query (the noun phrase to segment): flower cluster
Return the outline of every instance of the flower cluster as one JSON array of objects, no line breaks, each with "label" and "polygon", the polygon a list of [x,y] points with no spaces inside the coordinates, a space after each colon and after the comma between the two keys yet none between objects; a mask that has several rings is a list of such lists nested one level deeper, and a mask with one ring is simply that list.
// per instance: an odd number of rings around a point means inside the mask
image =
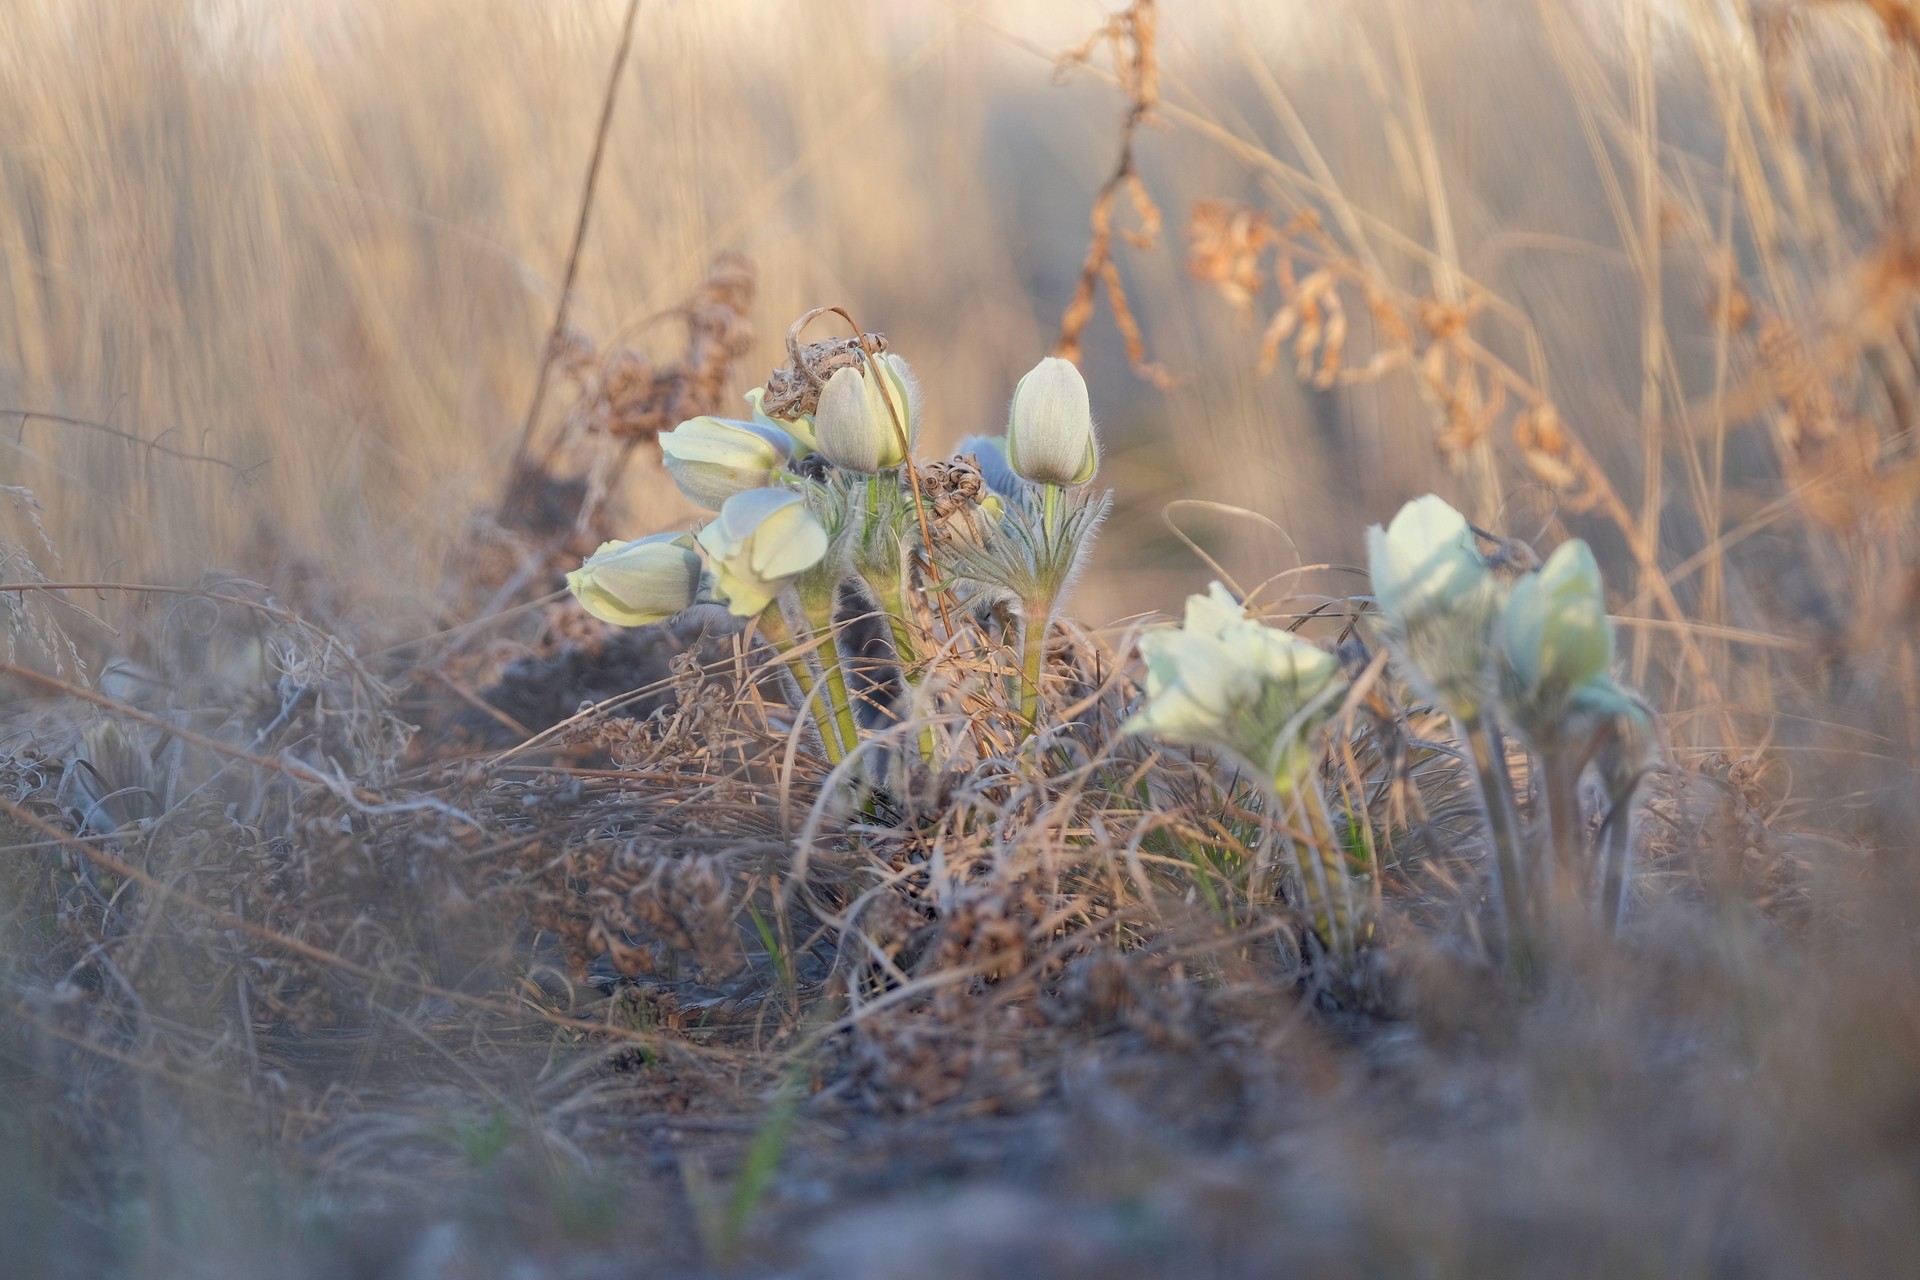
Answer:
[{"label": "flower cluster", "polygon": [[[992,645],[983,606],[1009,601],[1019,620],[1020,673],[1007,686],[1023,734],[1039,724],[1045,633],[1109,499],[1086,490],[1098,467],[1099,452],[1086,385],[1073,363],[1046,358],[1016,385],[1005,437],[973,437],[954,461],[933,466],[973,477],[970,485],[933,492],[915,457],[922,419],[921,393],[906,361],[869,334],[852,343],[820,344],[817,362],[794,342],[795,365],[746,395],[751,418],[697,417],[659,437],[666,469],[684,495],[716,514],[693,534],[666,534],[604,547],[567,578],[572,592],[593,616],[626,627],[658,622],[708,597],[755,626],[779,653],[828,759],[836,764],[860,747],[864,729],[899,717],[874,691],[892,683],[910,704],[924,684],[923,654],[953,651],[960,630]],[[867,664],[857,681],[840,657],[840,610],[847,599],[863,601],[887,624],[897,682],[877,677]],[[930,763],[938,746],[931,723],[921,725],[920,750]],[[857,688],[869,706],[856,708],[849,692]]]},{"label": "flower cluster", "polygon": [[[1651,713],[1640,700],[1612,680],[1613,632],[1598,564],[1584,541],[1563,543],[1538,569],[1515,576],[1482,553],[1482,536],[1448,503],[1430,494],[1406,504],[1388,525],[1366,531],[1377,626],[1409,688],[1453,718],[1480,791],[1497,866],[1492,889],[1502,906],[1509,956],[1523,970],[1534,964],[1537,926],[1559,885],[1588,884],[1609,924],[1617,924],[1626,900],[1630,800],[1655,744]],[[1317,769],[1325,754],[1320,734],[1349,688],[1332,653],[1250,618],[1218,582],[1207,595],[1189,597],[1183,626],[1150,630],[1139,643],[1146,670],[1144,701],[1128,723],[1129,731],[1220,751],[1252,771],[1277,811],[1309,833],[1318,858],[1294,859],[1301,890],[1321,941],[1339,954],[1355,945],[1345,845],[1328,808]],[[1547,814],[1522,830],[1505,759],[1503,724],[1538,756]],[[1598,857],[1587,851],[1578,790],[1589,768],[1597,775],[1612,808]],[[1538,563],[1523,546],[1504,563]]]},{"label": "flower cluster", "polygon": [[[1452,715],[1473,762],[1496,855],[1509,954],[1521,968],[1532,964],[1541,915],[1584,883],[1596,888],[1606,920],[1616,924],[1624,907],[1627,814],[1633,790],[1654,749],[1652,712],[1609,677],[1615,643],[1598,563],[1587,543],[1573,538],[1556,549],[1539,568],[1508,582],[1481,553],[1479,536],[1459,512],[1433,494],[1408,503],[1385,529],[1368,530],[1370,567],[1382,631],[1407,682]],[[1500,729],[1509,724],[1538,757],[1547,814],[1524,831],[1519,822]],[[1579,793],[1581,780],[1590,765],[1598,765],[1611,808],[1608,845],[1596,859],[1586,851]]]}]

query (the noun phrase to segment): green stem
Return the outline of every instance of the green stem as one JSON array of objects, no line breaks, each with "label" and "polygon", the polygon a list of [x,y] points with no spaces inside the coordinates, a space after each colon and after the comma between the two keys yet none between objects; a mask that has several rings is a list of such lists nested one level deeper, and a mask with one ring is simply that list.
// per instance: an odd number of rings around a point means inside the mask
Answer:
[{"label": "green stem", "polygon": [[1050,620],[1051,602],[1027,602],[1023,607],[1023,655],[1020,694],[1020,714],[1025,723],[1027,736],[1037,730],[1040,706],[1040,681],[1043,670],[1046,636]]},{"label": "green stem", "polygon": [[822,623],[815,621],[820,628],[820,652],[825,671],[825,679],[831,714],[838,725],[841,737],[850,753],[859,742],[859,733],[843,671],[842,658],[835,640],[830,616]]},{"label": "green stem", "polygon": [[1496,857],[1496,891],[1501,907],[1506,933],[1508,966],[1523,976],[1533,969],[1533,947],[1518,835],[1518,823],[1512,807],[1512,796],[1505,782],[1503,764],[1496,759],[1491,728],[1484,716],[1458,722],[1459,733],[1469,748]]},{"label": "green stem", "polygon": [[800,713],[811,716],[821,740],[823,751],[830,765],[837,765],[844,759],[847,748],[842,744],[837,727],[830,717],[821,715],[817,706],[818,686],[805,656],[793,652],[797,640],[781,612],[779,604],[774,602],[760,615],[759,629],[779,655],[793,677],[800,693]]},{"label": "green stem", "polygon": [[1579,887],[1587,884],[1590,865],[1580,838],[1579,779],[1578,760],[1564,749],[1543,753],[1543,780],[1552,848],[1551,873],[1558,885],[1560,894],[1578,897],[1582,891]]}]

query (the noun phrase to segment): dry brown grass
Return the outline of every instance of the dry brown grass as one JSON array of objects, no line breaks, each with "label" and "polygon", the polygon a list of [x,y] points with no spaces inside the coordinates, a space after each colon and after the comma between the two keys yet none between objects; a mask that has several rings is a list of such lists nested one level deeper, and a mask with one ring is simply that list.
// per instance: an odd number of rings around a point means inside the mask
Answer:
[{"label": "dry brown grass", "polygon": [[[1260,6],[1135,6],[1080,46],[1099,16],[937,6],[642,6],[571,305],[519,518],[492,519],[532,392],[622,8],[562,19],[492,3],[227,10],[236,25],[129,2],[81,26],[47,0],[0,17],[0,407],[16,410],[1,494],[0,1230],[22,1275],[756,1275],[1898,1275],[1913,1256],[1920,1037],[1911,846],[1920,715],[1914,202],[1920,79],[1904,4],[1360,5],[1290,27]],[[720,408],[780,361],[785,319],[840,300],[923,372],[936,444],[997,422],[1005,390],[1055,332],[1084,350],[1121,506],[1075,610],[1092,620],[1173,603],[1205,577],[1186,544],[1315,637],[1341,638],[1364,606],[1356,535],[1406,494],[1438,485],[1500,534],[1592,540],[1616,584],[1628,676],[1660,705],[1672,755],[1646,796],[1633,928],[1615,945],[1567,924],[1548,978],[1520,992],[1485,964],[1478,823],[1442,726],[1369,668],[1328,762],[1372,896],[1365,963],[1331,972],[1268,872],[1253,797],[1217,762],[1114,733],[1133,696],[1132,627],[1065,624],[1053,636],[1045,749],[1023,751],[998,689],[1005,656],[983,642],[948,668],[958,745],[939,784],[850,806],[757,668],[766,654],[706,614],[623,638],[542,595],[580,540],[673,526],[688,513],[653,465],[650,438],[684,414]],[[1154,242],[1158,208],[1188,211],[1185,246]],[[1112,253],[1123,193],[1145,233]],[[1074,87],[1043,87],[1066,50]]]}]

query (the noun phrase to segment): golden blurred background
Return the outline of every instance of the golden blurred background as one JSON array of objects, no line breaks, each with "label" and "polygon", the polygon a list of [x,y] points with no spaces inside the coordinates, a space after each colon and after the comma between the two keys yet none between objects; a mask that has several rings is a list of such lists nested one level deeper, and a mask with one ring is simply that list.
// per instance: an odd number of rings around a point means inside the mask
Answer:
[{"label": "golden blurred background", "polygon": [[[1436,487],[1504,534],[1582,533],[1600,548],[1632,628],[1632,674],[1674,707],[1715,713],[1675,722],[1701,746],[1767,738],[1783,708],[1860,699],[1870,732],[1907,750],[1920,718],[1913,705],[1908,397],[1915,369],[1902,217],[1920,110],[1910,52],[1884,5],[1536,0],[1163,0],[1156,39],[1159,102],[1134,142],[1140,175],[1165,224],[1149,246],[1116,243],[1115,260],[1164,387],[1135,376],[1102,293],[1084,356],[1119,506],[1076,605],[1091,622],[1177,605],[1212,574],[1168,526],[1178,522],[1238,576],[1354,559],[1362,530],[1411,494]],[[504,482],[551,319],[624,5],[614,0],[12,0],[0,26],[0,479],[37,494],[61,580],[172,581],[302,559],[334,578],[370,637],[399,638],[451,623],[439,585]],[[1058,66],[1112,11],[1080,0],[642,0],[574,293],[571,322],[598,344],[670,355],[680,338],[672,309],[728,250],[755,264],[754,347],[733,370],[737,395],[782,361],[785,325],[812,305],[841,304],[910,359],[925,386],[931,444],[1000,428],[1013,380],[1053,345],[1086,250],[1093,197],[1114,167],[1126,103],[1104,43],[1079,68]],[[1344,296],[1341,370],[1293,330],[1263,373],[1260,332],[1289,297],[1270,257],[1238,288],[1232,268],[1190,270],[1190,218],[1210,200],[1281,226],[1311,210]],[[644,447],[615,496],[615,525],[636,537],[693,518]],[[1362,580],[1333,570],[1312,578],[1314,591],[1355,592]],[[1167,506],[1185,498],[1242,507],[1253,516]],[[568,395],[557,385],[542,422],[555,431]],[[1305,256],[1290,285],[1330,261]]]}]

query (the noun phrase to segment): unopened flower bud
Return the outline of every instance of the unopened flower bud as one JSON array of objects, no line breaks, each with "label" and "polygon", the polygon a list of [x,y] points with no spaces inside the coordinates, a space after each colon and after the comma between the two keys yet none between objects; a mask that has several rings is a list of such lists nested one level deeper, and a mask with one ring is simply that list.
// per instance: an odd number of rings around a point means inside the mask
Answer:
[{"label": "unopened flower bud", "polygon": [[1492,666],[1488,657],[1489,632],[1503,602],[1503,586],[1493,575],[1464,516],[1436,495],[1427,495],[1404,505],[1385,530],[1376,525],[1366,531],[1370,573],[1376,602],[1406,677],[1452,712],[1466,719],[1476,718],[1491,689]]},{"label": "unopened flower bud", "polygon": [[871,364],[847,365],[834,372],[822,389],[814,418],[817,450],[837,467],[863,474],[873,474],[902,465],[917,431],[916,412],[917,400],[905,360],[889,352],[873,357]]},{"label": "unopened flower bud", "polygon": [[663,621],[687,609],[694,602],[702,578],[702,564],[691,534],[665,533],[629,542],[606,542],[576,570],[567,575],[568,588],[590,615],[619,626],[640,626]]},{"label": "unopened flower bud", "polygon": [[1098,467],[1099,454],[1086,383],[1074,363],[1056,356],[1042,359],[1015,387],[1006,439],[1007,458],[1014,472],[1032,483],[1052,485],[1080,485],[1091,479]]},{"label": "unopened flower bud", "polygon": [[703,415],[686,421],[659,437],[667,469],[684,495],[705,507],[716,510],[737,493],[767,486],[794,456],[794,440],[783,431],[770,425]]},{"label": "unopened flower bud", "polygon": [[1557,548],[1538,572],[1527,575],[1514,584],[1499,630],[1499,649],[1511,677],[1523,694],[1559,701],[1569,691],[1605,673],[1613,658],[1613,628],[1605,608],[1603,583],[1597,563],[1587,543],[1575,538]]}]

